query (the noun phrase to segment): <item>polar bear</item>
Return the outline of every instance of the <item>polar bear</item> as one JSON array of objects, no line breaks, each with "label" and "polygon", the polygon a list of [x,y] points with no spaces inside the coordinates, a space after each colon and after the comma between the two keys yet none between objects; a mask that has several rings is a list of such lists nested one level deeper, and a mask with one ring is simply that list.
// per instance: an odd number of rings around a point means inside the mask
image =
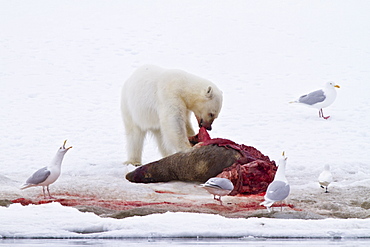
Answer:
[{"label": "polar bear", "polygon": [[153,65],[145,65],[137,69],[125,83],[122,89],[121,100],[121,108],[123,120],[126,132],[127,142],[128,160],[124,163],[129,164],[140,165],[144,139],[147,132],[153,133],[156,139],[159,150],[164,157],[172,154],[176,152],[185,151],[191,147],[188,137],[195,134],[191,124],[191,112],[193,112],[198,122],[199,126],[211,130],[211,126],[213,122],[218,116],[221,109],[223,100],[222,91],[214,84],[207,80],[181,70],[173,69],[166,69]]}]

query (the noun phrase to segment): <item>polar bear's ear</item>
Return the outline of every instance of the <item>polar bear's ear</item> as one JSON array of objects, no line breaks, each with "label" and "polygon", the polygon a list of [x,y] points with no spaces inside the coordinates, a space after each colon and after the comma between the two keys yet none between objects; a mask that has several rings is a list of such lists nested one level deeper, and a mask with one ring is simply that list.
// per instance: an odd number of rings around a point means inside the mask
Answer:
[{"label": "polar bear's ear", "polygon": [[206,93],[206,97],[211,98],[213,97],[213,90],[211,86],[209,86]]}]

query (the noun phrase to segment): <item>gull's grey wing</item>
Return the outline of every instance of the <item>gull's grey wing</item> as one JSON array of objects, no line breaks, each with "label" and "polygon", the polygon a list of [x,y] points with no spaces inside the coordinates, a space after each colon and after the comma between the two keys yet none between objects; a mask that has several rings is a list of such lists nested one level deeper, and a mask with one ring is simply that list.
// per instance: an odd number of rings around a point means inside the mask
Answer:
[{"label": "gull's grey wing", "polygon": [[26,184],[38,184],[43,182],[47,179],[50,174],[50,171],[46,169],[48,168],[46,167],[44,167],[35,172],[32,176],[27,179]]},{"label": "gull's grey wing", "polygon": [[223,180],[219,181],[219,185],[223,188],[221,189],[229,190],[233,190],[234,188],[233,184],[231,183],[232,182],[226,179]]},{"label": "gull's grey wing", "polygon": [[273,181],[268,187],[266,194],[267,198],[270,200],[277,201],[281,201],[283,200],[289,195],[290,191],[290,186],[289,184],[282,181]]},{"label": "gull's grey wing", "polygon": [[324,91],[322,90],[318,90],[313,92],[312,92],[308,94],[301,96],[298,101],[305,104],[312,105],[317,103],[322,102],[324,101],[326,97]]}]

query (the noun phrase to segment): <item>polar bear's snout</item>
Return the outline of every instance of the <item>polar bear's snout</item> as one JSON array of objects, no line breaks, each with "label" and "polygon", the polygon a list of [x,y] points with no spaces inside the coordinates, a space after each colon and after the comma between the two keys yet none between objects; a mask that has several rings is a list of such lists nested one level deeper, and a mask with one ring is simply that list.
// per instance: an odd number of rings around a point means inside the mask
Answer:
[{"label": "polar bear's snout", "polygon": [[209,122],[205,121],[202,119],[198,120],[198,122],[199,128],[203,127],[207,129],[208,130],[212,130],[212,125],[213,121]]}]

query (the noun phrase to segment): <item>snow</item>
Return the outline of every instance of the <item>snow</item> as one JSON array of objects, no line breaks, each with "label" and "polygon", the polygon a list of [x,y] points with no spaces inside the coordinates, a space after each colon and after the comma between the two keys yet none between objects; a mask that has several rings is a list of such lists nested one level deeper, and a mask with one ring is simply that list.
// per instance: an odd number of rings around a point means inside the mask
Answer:
[{"label": "snow", "polygon": [[[49,163],[58,148],[66,138],[73,147],[64,158],[61,177],[51,187],[51,193],[71,192],[108,198],[122,198],[156,200],[155,189],[189,192],[188,196],[172,198],[168,195],[159,195],[167,200],[195,199],[208,200],[210,195],[195,186],[182,183],[154,184],[145,185],[128,183],[123,176],[134,167],[121,165],[125,158],[125,134],[119,110],[120,90],[126,78],[141,64],[151,63],[170,68],[179,68],[213,81],[224,92],[224,105],[210,135],[253,146],[276,161],[284,150],[288,158],[286,172],[291,188],[290,202],[319,214],[329,215],[337,209],[332,218],[317,220],[250,218],[231,219],[216,215],[188,213],[169,213],[119,219],[104,218],[56,203],[24,206],[13,204],[8,207],[0,207],[0,237],[94,237],[198,237],[369,237],[369,209],[360,206],[370,202],[366,195],[370,190],[369,176],[370,150],[369,121],[370,37],[368,16],[370,3],[366,1],[223,1],[194,0],[186,1],[113,1],[0,1],[0,106],[0,199],[32,198],[40,196],[41,188],[32,188],[20,192],[19,187],[34,171]],[[341,86],[336,101],[323,112],[332,117],[328,120],[318,119],[318,110],[287,103],[300,95],[322,87],[326,81],[333,81]],[[334,178],[328,197],[322,194],[316,179],[326,163],[330,165]],[[144,164],[161,158],[152,139],[148,136],[144,151]],[[316,198],[322,199],[312,204]]]},{"label": "snow", "polygon": [[[62,206],[58,203],[51,203],[42,205],[22,206],[16,203],[7,208],[1,207],[1,223],[8,226],[0,232],[2,236],[17,238],[17,237],[36,238],[41,236],[45,238],[146,238],[173,238],[177,237],[190,238],[202,237],[207,238],[217,237],[232,238],[255,237],[272,238],[276,237],[283,238],[287,237],[346,238],[354,238],[367,236],[370,228],[370,221],[358,219],[346,220],[331,219],[319,220],[279,220],[263,218],[235,219],[225,218],[221,216],[215,215],[188,213],[174,213],[154,214],[144,217],[135,216],[123,219],[101,218],[92,213],[81,213],[76,209]],[[20,211],[24,217],[19,217]]]}]

